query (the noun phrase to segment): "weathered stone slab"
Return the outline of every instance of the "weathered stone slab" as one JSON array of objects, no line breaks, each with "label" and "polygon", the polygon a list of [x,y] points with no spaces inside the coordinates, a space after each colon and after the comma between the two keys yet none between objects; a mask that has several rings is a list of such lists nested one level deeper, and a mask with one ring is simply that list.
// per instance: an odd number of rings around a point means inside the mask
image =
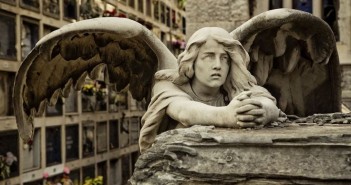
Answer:
[{"label": "weathered stone slab", "polygon": [[168,131],[158,136],[156,141],[152,147],[139,157],[134,174],[131,180],[131,184],[349,184],[351,180],[351,124],[329,124],[334,119],[321,119],[322,115],[314,116],[319,123],[297,123],[279,124],[271,128],[257,129],[243,129],[237,130],[200,126],[196,126],[185,129],[179,129]]}]

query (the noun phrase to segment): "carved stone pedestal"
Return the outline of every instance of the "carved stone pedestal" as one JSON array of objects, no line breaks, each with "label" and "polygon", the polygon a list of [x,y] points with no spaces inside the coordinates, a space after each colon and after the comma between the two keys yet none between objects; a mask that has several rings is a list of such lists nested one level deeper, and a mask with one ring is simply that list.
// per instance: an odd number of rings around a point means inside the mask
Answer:
[{"label": "carved stone pedestal", "polygon": [[172,130],[159,135],[156,142],[152,147],[139,157],[133,176],[130,180],[131,184],[217,184],[335,184],[351,184],[351,124],[326,124],[319,126],[314,123],[293,123],[281,127],[265,128],[256,130],[240,129],[242,130],[222,129],[212,127],[196,126],[185,129]]}]

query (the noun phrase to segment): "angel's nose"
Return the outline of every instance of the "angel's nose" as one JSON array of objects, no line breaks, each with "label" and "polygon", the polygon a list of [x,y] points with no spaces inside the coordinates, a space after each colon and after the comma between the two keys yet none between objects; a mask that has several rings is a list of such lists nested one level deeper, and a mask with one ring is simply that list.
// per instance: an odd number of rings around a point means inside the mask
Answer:
[{"label": "angel's nose", "polygon": [[221,62],[220,57],[215,57],[213,64],[213,69],[217,69],[217,70],[221,69]]}]

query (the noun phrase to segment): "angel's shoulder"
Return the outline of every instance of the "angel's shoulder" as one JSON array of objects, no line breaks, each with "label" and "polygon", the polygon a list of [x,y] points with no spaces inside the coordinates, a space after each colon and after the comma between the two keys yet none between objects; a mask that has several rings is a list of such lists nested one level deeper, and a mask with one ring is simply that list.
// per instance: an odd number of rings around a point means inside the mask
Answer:
[{"label": "angel's shoulder", "polygon": [[164,80],[156,80],[154,85],[153,88],[155,90],[160,90],[164,91],[171,90],[180,90],[184,91],[183,90],[182,86],[175,84],[173,82],[166,79]]}]

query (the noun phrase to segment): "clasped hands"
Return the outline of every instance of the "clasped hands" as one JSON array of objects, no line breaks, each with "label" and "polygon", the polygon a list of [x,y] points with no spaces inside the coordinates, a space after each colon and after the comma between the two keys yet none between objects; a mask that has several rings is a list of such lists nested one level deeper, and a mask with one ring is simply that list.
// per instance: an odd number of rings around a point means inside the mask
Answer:
[{"label": "clasped hands", "polygon": [[264,107],[261,101],[252,98],[251,96],[252,92],[250,91],[244,91],[234,98],[227,107],[231,113],[230,112],[231,116],[237,117],[236,118],[236,125],[230,124],[232,125],[228,127],[233,127],[248,128],[262,126],[267,123],[267,111]]}]

